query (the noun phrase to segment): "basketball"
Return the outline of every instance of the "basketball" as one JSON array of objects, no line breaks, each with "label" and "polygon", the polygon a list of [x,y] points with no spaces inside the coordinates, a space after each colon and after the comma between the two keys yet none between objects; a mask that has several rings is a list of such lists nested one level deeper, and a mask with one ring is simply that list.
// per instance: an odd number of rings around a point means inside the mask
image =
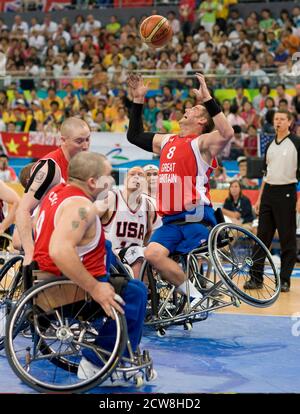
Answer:
[{"label": "basketball", "polygon": [[170,40],[173,34],[172,29],[168,20],[164,17],[160,15],[152,15],[143,21],[140,27],[140,35],[143,41],[149,46],[155,48],[159,48],[165,46]]}]

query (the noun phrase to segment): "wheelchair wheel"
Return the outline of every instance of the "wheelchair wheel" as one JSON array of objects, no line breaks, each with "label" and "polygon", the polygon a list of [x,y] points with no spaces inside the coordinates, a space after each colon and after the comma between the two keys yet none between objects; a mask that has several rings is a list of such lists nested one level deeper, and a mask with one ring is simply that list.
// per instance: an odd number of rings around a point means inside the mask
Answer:
[{"label": "wheelchair wheel", "polygon": [[7,318],[10,312],[12,307],[21,296],[22,292],[22,268],[23,256],[14,256],[4,264],[0,271],[0,349],[1,351],[4,347],[5,327]]},{"label": "wheelchair wheel", "polygon": [[[186,296],[177,291],[174,286],[162,279],[158,271],[152,267],[149,263],[145,262],[142,267],[140,276],[140,280],[144,282],[148,287],[148,303],[146,317],[146,323],[152,324],[152,323],[157,321],[172,320],[172,318],[179,314],[183,311],[187,301]],[[183,256],[179,255],[172,258],[180,263],[185,272],[186,264]]]},{"label": "wheelchair wheel", "polygon": [[[280,279],[275,267],[270,253],[262,241],[249,231],[237,225],[233,224],[222,223],[216,226],[210,233],[208,244],[209,254],[213,264],[227,288],[236,296],[241,300],[250,305],[258,307],[265,307],[269,306],[275,302],[280,292]],[[245,289],[244,284],[250,280],[250,276],[253,280],[262,281],[262,289]]]},{"label": "wheelchair wheel", "polygon": [[[25,293],[11,312],[7,321],[5,344],[6,352],[9,363],[16,375],[29,386],[40,392],[84,392],[103,382],[115,369],[124,351],[127,338],[127,327],[125,317],[114,311],[115,320],[106,317],[99,305],[88,299],[82,290],[70,280],[62,278],[37,283]],[[96,359],[100,362],[98,371],[87,374],[85,379],[77,378],[77,370],[83,356],[89,359]],[[31,335],[22,335],[25,326]]]},{"label": "wheelchair wheel", "polygon": [[12,237],[8,234],[4,233],[0,235],[0,265],[5,263],[5,262],[7,259],[7,254],[12,251]]}]

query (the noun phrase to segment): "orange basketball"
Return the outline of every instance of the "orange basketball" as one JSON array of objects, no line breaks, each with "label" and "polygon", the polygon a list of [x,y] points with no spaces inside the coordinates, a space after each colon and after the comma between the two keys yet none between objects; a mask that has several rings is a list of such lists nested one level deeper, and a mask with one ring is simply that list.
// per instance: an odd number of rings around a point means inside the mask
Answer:
[{"label": "orange basketball", "polygon": [[155,48],[159,48],[165,46],[170,40],[173,34],[172,29],[169,22],[165,17],[158,15],[152,15],[143,21],[140,27],[140,35],[143,41],[149,46]]}]

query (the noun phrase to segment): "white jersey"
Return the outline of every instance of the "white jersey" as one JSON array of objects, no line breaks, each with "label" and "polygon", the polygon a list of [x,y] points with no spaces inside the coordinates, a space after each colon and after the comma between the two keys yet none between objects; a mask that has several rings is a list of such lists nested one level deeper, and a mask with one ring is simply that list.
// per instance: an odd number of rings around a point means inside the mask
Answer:
[{"label": "white jersey", "polygon": [[148,230],[148,216],[149,214],[148,201],[144,194],[141,195],[141,202],[139,206],[136,210],[131,210],[127,204],[121,191],[119,190],[115,191],[116,197],[115,210],[111,218],[108,223],[103,225],[105,233],[107,239],[111,241],[113,250],[115,251],[129,246],[134,244],[139,246],[143,246],[144,240]]}]

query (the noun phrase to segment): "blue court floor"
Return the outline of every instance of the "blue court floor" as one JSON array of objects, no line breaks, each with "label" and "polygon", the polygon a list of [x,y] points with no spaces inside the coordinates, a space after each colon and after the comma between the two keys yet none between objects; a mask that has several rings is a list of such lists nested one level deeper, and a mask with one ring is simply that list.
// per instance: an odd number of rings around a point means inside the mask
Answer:
[{"label": "blue court floor", "polygon": [[[289,317],[258,316],[231,314],[213,314],[205,321],[195,324],[192,331],[185,331],[180,327],[169,328],[165,337],[159,338],[152,330],[146,330],[141,347],[149,349],[154,362],[154,366],[158,373],[158,377],[154,383],[146,385],[138,389],[132,386],[126,387],[97,387],[91,393],[120,393],[124,392],[163,393],[279,393],[300,393],[300,318],[297,322]],[[32,389],[21,383],[11,370],[7,362],[4,351],[0,352],[0,393],[35,393]]]}]

